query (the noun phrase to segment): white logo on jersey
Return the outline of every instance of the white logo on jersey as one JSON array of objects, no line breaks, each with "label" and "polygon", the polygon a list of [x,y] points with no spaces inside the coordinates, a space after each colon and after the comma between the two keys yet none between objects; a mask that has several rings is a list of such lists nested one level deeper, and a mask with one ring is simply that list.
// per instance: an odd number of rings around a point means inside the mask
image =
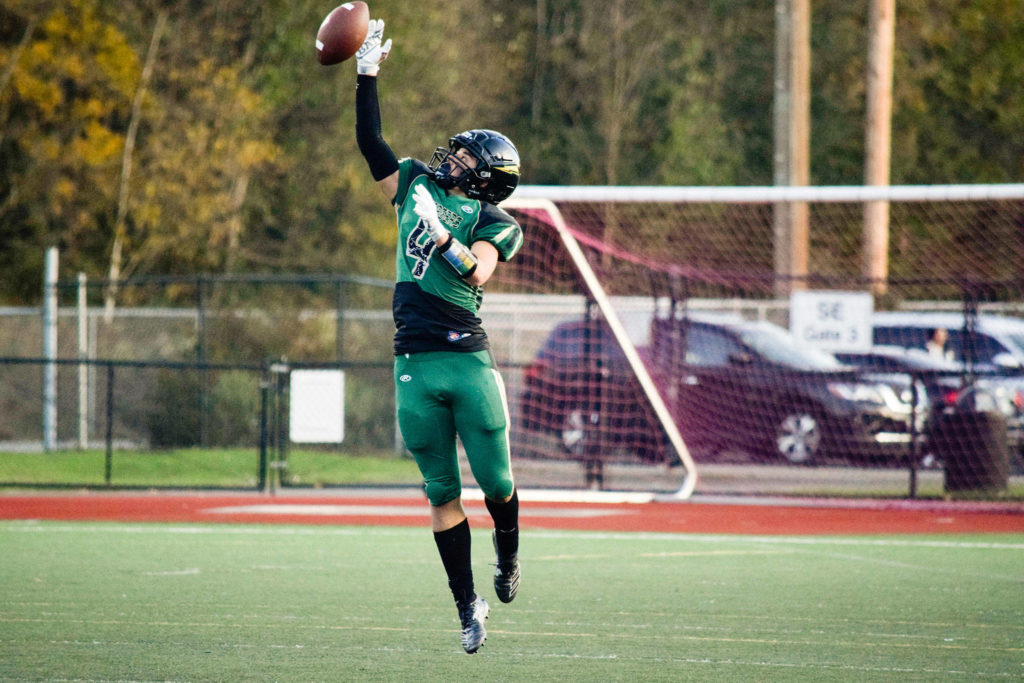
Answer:
[{"label": "white logo on jersey", "polygon": [[465,205],[461,207],[462,211],[467,214],[471,214],[473,212],[473,208],[469,206]]},{"label": "white logo on jersey", "polygon": [[461,222],[462,219],[453,211],[446,207],[438,204],[437,209],[439,220],[447,227],[451,229],[457,228]]},{"label": "white logo on jersey", "polygon": [[403,382],[408,382],[412,380],[412,379],[411,375],[406,374],[399,376],[399,380]]}]

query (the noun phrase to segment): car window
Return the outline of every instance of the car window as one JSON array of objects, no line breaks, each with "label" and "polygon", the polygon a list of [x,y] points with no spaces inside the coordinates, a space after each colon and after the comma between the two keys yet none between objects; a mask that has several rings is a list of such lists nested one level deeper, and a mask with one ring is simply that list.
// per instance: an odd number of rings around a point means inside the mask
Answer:
[{"label": "car window", "polygon": [[604,359],[618,361],[624,359],[624,354],[609,330],[601,324],[593,323],[586,325],[582,323],[574,323],[556,327],[538,354],[539,358],[559,360],[579,359],[585,356],[588,351],[591,356],[600,356]]},{"label": "car window", "polygon": [[843,364],[831,354],[807,345],[801,345],[787,332],[774,326],[765,324],[737,329],[741,341],[755,351],[757,355],[772,363],[804,370],[834,370],[842,368]]},{"label": "car window", "polygon": [[882,371],[886,371],[895,369],[897,364],[894,360],[888,357],[884,356],[868,354],[838,353],[836,355],[842,362],[860,367],[866,367]]},{"label": "car window", "polygon": [[[987,335],[976,333],[973,337],[974,360],[978,362],[990,363],[995,355],[1007,351],[998,341]],[[966,359],[967,353],[965,346],[965,337],[962,330],[950,330],[948,344],[955,357],[962,360]]]},{"label": "car window", "polygon": [[1007,334],[1008,341],[1015,347],[1014,351],[1018,351],[1018,353],[1014,353],[1015,356],[1020,357],[1019,352],[1020,350],[1024,350],[1024,334],[1019,333]]},{"label": "car window", "polygon": [[836,356],[843,362],[861,367],[865,367],[882,372],[900,372],[923,371],[958,372],[962,369],[960,363],[930,355],[925,352],[914,349],[910,349],[905,352],[895,356],[886,354],[874,353],[861,354],[857,353],[837,353]]},{"label": "car window", "polygon": [[694,326],[687,329],[686,342],[686,362],[692,365],[707,367],[720,367],[728,365],[729,356],[743,349],[731,338],[721,332],[700,326]]},{"label": "car window", "polygon": [[926,329],[910,327],[896,327],[876,326],[873,330],[873,344],[878,345],[892,345],[907,348],[924,348],[928,335]]},{"label": "car window", "polygon": [[539,357],[548,358],[563,358],[571,355],[574,356],[579,354],[581,334],[579,328],[575,327],[556,327],[548,338],[538,355]]},{"label": "car window", "polygon": [[557,358],[571,358],[578,357],[582,354],[585,340],[589,341],[592,346],[600,341],[600,330],[593,328],[587,330],[585,326],[579,323],[559,326],[554,329],[541,352],[542,356]]}]

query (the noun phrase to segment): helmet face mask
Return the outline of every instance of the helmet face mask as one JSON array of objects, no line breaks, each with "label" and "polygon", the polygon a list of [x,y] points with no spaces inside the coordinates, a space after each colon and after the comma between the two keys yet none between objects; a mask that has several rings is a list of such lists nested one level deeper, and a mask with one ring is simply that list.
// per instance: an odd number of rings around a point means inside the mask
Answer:
[{"label": "helmet face mask", "polygon": [[[463,132],[451,138],[447,149],[439,146],[434,152],[429,167],[434,173],[435,181],[445,190],[458,187],[469,197],[496,204],[510,196],[519,182],[519,156],[517,150],[507,137],[494,131],[478,129]],[[472,169],[455,155],[460,149],[464,149],[476,159],[476,166]]]}]

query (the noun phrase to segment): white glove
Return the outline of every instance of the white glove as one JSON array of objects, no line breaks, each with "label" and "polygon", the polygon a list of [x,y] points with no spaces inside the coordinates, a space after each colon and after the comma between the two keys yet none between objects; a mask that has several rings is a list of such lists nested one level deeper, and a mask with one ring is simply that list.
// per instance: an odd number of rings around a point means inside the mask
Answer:
[{"label": "white glove", "polygon": [[414,191],[413,199],[414,203],[413,210],[426,224],[428,233],[435,244],[442,244],[449,234],[440,221],[438,215],[436,202],[423,185],[417,185]]},{"label": "white glove", "polygon": [[392,46],[392,39],[388,40],[382,44],[383,31],[385,25],[383,20],[370,20],[366,39],[356,53],[357,61],[357,74],[363,75],[377,76],[380,63],[386,59]]}]

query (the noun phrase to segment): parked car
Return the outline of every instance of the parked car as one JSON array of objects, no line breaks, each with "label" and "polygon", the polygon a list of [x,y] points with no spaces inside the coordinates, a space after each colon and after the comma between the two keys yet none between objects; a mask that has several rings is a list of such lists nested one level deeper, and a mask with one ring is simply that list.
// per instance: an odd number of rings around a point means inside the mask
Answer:
[{"label": "parked car", "polygon": [[972,340],[965,339],[965,315],[961,312],[902,312],[877,312],[872,315],[873,343],[879,345],[898,346],[909,349],[924,349],[931,330],[944,327],[948,334],[947,347],[956,361],[967,362],[979,369],[992,369],[1004,374],[1024,374],[1024,319],[996,315],[982,314],[977,317]]},{"label": "parked car", "polygon": [[661,431],[622,350],[606,326],[595,320],[574,320],[561,323],[554,328],[524,372],[524,388],[519,401],[522,427],[528,431],[556,434],[564,451],[571,456],[586,459],[598,453],[617,450],[633,453],[642,460],[658,460],[664,458]]},{"label": "parked car", "polygon": [[958,412],[997,412],[1005,419],[1007,426],[1007,441],[1011,450],[1019,451],[1024,443],[1024,376],[1014,374],[1004,375],[998,366],[986,364],[968,370],[964,363],[934,356],[917,349],[907,349],[897,346],[876,346],[867,351],[835,353],[838,359],[866,371],[874,372],[897,373],[917,378],[926,389],[933,416]]},{"label": "parked car", "polygon": [[911,440],[927,419],[928,405],[923,398],[913,410],[910,378],[857,372],[830,354],[799,343],[787,330],[767,322],[686,320],[660,321],[655,325],[655,365],[658,375],[675,383],[674,411],[682,431],[694,439],[723,439],[750,450],[795,463],[810,463],[824,456],[900,459],[907,454]]},{"label": "parked car", "polygon": [[[923,422],[911,426],[910,379],[858,373],[831,355],[799,344],[788,331],[770,323],[685,318],[653,321],[650,348],[640,349],[685,440],[736,446],[760,455],[768,455],[794,463],[810,463],[824,456],[899,457],[906,455],[911,437]],[[624,431],[620,439],[636,443],[638,433],[648,435],[648,446],[657,449],[657,428],[620,349],[605,324],[575,321],[557,325],[524,376],[523,428],[560,433],[568,450],[568,435],[586,442],[585,431],[606,424]],[[923,399],[917,410],[923,421],[928,405]]]}]

